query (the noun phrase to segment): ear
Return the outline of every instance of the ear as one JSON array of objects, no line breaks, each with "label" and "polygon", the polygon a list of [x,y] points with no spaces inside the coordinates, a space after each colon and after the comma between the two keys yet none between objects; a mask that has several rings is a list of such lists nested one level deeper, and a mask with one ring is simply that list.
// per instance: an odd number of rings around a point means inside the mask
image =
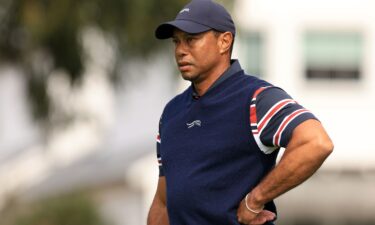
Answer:
[{"label": "ear", "polygon": [[225,32],[221,34],[220,33],[219,40],[218,44],[219,42],[220,53],[223,54],[224,54],[230,51],[230,48],[232,44],[233,40],[233,34],[230,32]]}]

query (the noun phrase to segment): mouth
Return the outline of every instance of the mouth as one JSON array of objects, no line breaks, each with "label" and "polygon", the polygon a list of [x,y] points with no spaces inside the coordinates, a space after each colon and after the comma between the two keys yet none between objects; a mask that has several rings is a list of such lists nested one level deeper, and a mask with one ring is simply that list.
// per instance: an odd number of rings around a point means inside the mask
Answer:
[{"label": "mouth", "polygon": [[187,62],[178,62],[178,67],[181,72],[185,72],[189,70],[189,68],[193,65]]}]

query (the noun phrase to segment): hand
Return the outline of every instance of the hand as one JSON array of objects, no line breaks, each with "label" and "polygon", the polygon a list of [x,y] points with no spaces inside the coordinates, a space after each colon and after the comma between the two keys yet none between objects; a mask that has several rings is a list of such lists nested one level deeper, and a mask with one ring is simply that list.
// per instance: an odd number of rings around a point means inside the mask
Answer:
[{"label": "hand", "polygon": [[243,199],[240,204],[237,212],[237,216],[239,223],[249,225],[260,225],[265,223],[268,221],[272,221],[276,218],[276,214],[272,212],[267,210],[263,210],[258,214],[256,214],[252,212],[247,209],[245,203],[245,199]]}]

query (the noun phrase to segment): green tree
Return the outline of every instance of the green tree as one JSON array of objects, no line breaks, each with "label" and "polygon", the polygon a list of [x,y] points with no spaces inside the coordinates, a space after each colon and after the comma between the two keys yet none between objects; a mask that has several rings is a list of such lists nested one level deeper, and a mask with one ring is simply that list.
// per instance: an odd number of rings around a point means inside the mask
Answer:
[{"label": "green tree", "polygon": [[[0,62],[13,64],[21,68],[27,76],[29,97],[31,101],[34,115],[37,119],[46,120],[50,112],[50,100],[46,90],[46,78],[51,75],[51,71],[58,69],[66,71],[73,85],[78,85],[83,75],[85,57],[82,44],[81,35],[82,30],[88,27],[94,27],[102,31],[113,39],[117,48],[115,65],[120,65],[122,60],[126,60],[129,57],[143,57],[155,50],[156,42],[153,33],[156,25],[167,18],[173,18],[175,14],[187,1],[181,0],[78,0],[0,0]],[[43,62],[36,61],[38,53],[43,53],[51,63],[43,66]],[[118,66],[113,71],[109,71],[109,75],[116,77]]]}]

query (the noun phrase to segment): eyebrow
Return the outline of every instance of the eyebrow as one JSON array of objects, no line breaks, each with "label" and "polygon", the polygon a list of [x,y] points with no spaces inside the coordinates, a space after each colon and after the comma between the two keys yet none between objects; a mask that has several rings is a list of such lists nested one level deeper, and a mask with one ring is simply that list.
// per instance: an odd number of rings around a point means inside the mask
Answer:
[{"label": "eyebrow", "polygon": [[[189,37],[193,36],[194,37],[198,37],[202,36],[205,32],[201,32],[203,33],[194,33],[196,34],[192,33],[185,33],[181,36],[184,37]],[[178,37],[176,35],[172,35],[172,38],[175,39]]]}]

